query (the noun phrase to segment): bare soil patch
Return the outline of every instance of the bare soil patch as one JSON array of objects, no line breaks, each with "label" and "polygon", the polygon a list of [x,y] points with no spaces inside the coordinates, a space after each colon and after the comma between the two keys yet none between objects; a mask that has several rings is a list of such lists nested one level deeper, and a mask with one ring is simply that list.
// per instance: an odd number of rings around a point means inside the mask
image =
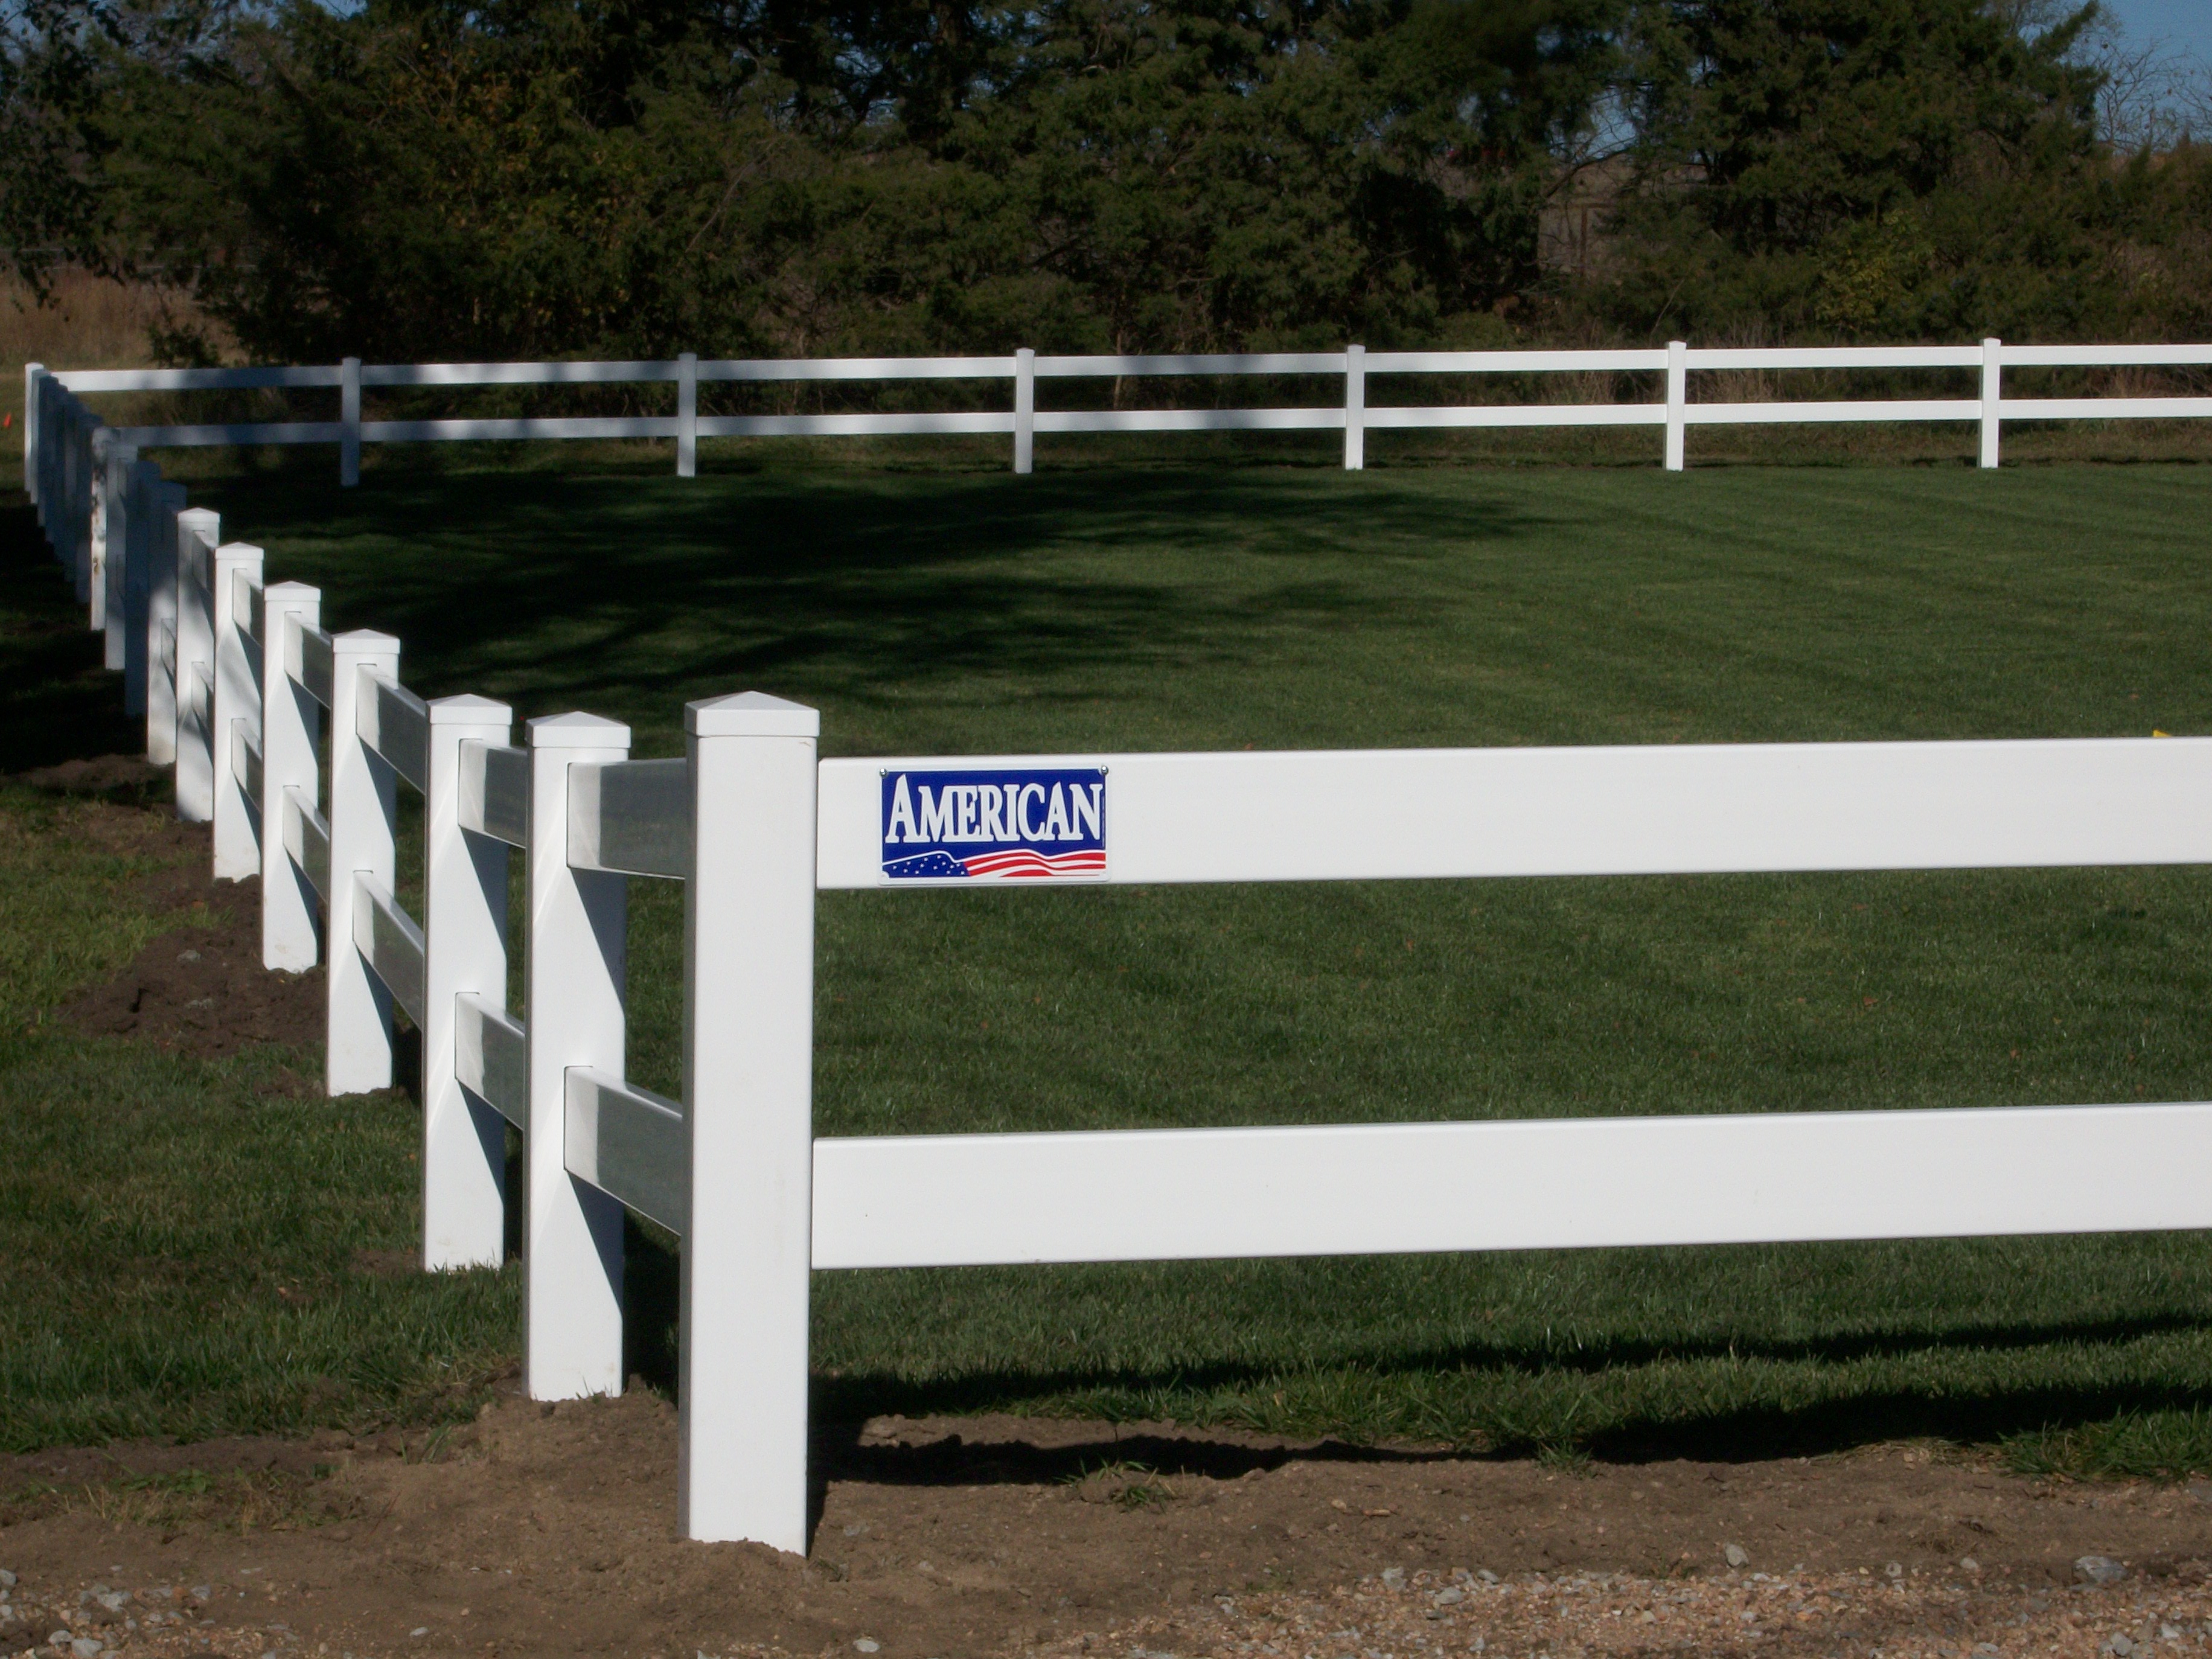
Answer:
[{"label": "bare soil patch", "polygon": [[[1342,1656],[1430,1652],[1828,1652],[2111,1651],[2112,1634],[2196,1648],[2211,1618],[2212,1508],[2183,1488],[2034,1483],[1909,1447],[1784,1463],[1601,1465],[1575,1472],[1405,1448],[1367,1449],[1176,1428],[998,1418],[875,1421],[824,1428],[817,1453],[827,1476],[811,1559],[675,1537],[675,1415],[665,1400],[641,1393],[553,1407],[506,1397],[465,1427],[423,1435],[58,1452],[0,1462],[0,1564],[21,1576],[0,1641],[62,1632],[150,1659],[194,1654],[902,1655],[1238,1653]],[[2095,1584],[2075,1565],[2087,1556],[2110,1562]]]},{"label": "bare soil patch", "polygon": [[122,801],[164,773],[125,757],[105,757],[20,774],[18,781],[64,793],[95,797],[98,804],[82,817],[82,831],[120,851],[167,860],[164,866],[137,878],[136,895],[156,917],[173,923],[111,980],[79,993],[58,1011],[63,1024],[90,1035],[137,1036],[167,1051],[217,1059],[262,1043],[317,1048],[323,1040],[325,1016],[322,970],[295,974],[270,973],[262,967],[258,881],[220,882],[209,877],[210,839],[206,825],[179,823],[168,811]]}]

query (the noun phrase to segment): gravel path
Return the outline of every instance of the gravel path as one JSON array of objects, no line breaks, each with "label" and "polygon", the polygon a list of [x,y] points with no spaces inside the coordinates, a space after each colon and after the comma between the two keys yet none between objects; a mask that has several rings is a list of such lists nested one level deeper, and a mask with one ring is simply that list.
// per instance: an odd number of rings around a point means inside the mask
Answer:
[{"label": "gravel path", "polygon": [[1130,1656],[1130,1659],[1265,1655],[1310,1659],[1404,1659],[1409,1656],[1471,1653],[1493,1659],[1585,1655],[1879,1655],[1889,1659],[2040,1655],[2160,1656],[2203,1651],[2212,1633],[2212,1593],[2199,1563],[2159,1580],[2132,1574],[2107,1583],[2030,1589],[1974,1571],[1949,1575],[1732,1572],[1698,1579],[1657,1579],[1612,1573],[1510,1579],[1389,1571],[1325,1594],[1278,1593],[1218,1602],[1211,1615],[1170,1620],[1146,1620],[1040,1650],[1053,1656]]},{"label": "gravel path", "polygon": [[[1886,1659],[1998,1659],[2057,1654],[2143,1659],[2204,1651],[2212,1635],[2212,1590],[2203,1563],[2187,1563],[2163,1577],[2130,1572],[2096,1583],[2117,1565],[2092,1560],[2072,1588],[2030,1587],[1970,1567],[1948,1575],[1728,1572],[1710,1577],[1657,1579],[1626,1574],[1528,1575],[1515,1578],[1390,1569],[1327,1592],[1278,1592],[1220,1599],[1211,1607],[1069,1634],[1029,1650],[1041,1659],[1425,1659],[1425,1656],[1476,1654],[1490,1659],[1570,1659],[1582,1655],[1867,1655]],[[222,1591],[205,1586],[94,1583],[48,1594],[24,1585],[0,1601],[0,1654],[31,1654],[37,1659],[182,1659],[204,1655],[245,1659],[332,1652],[283,1622],[219,1626],[208,1616]],[[868,1637],[818,1650],[822,1656],[890,1653],[901,1644]],[[787,1648],[750,1646],[696,1659],[799,1659]],[[418,1638],[394,1653],[441,1651]],[[382,1659],[349,1650],[338,1659]]]}]

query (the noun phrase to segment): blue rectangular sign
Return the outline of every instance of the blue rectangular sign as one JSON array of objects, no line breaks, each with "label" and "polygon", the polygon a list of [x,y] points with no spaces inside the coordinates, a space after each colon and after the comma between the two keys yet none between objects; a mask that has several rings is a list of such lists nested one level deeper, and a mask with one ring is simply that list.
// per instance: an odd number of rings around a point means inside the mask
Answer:
[{"label": "blue rectangular sign", "polygon": [[990,880],[1101,878],[1106,873],[1105,769],[1065,769],[951,771],[885,771],[882,787],[882,872],[886,880]]}]

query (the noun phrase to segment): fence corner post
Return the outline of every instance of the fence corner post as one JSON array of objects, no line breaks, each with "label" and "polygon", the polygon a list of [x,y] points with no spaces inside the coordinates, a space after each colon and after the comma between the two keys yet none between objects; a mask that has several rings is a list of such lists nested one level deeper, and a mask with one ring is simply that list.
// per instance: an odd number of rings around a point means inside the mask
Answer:
[{"label": "fence corner post", "polygon": [[352,488],[359,483],[362,434],[361,359],[347,356],[341,364],[341,416],[340,460],[342,488]]},{"label": "fence corner post", "polygon": [[1984,470],[1998,468],[2000,463],[2000,436],[2002,389],[2002,340],[1986,337],[1982,343],[1978,466]]},{"label": "fence corner post", "polygon": [[1013,438],[1012,471],[1018,476],[1028,476],[1033,471],[1035,420],[1035,350],[1029,348],[1019,348],[1014,356]]},{"label": "fence corner post", "polygon": [[210,732],[212,769],[213,876],[218,880],[239,881],[261,873],[259,802],[251,793],[240,759],[240,744],[261,750],[263,692],[257,671],[264,666],[249,649],[253,606],[258,603],[264,570],[264,550],[244,543],[228,543],[216,547],[213,560],[213,679]]},{"label": "fence corner post", "polygon": [[695,477],[696,471],[697,406],[697,354],[682,353],[678,361],[678,443],[677,475],[683,479]]},{"label": "fence corner post", "polygon": [[685,888],[684,1096],[692,1210],[683,1255],[681,1297],[679,1532],[694,1540],[752,1540],[798,1554],[806,1551],[809,1510],[807,1453],[809,1278],[811,1262],[811,1097],[818,711],[762,694],[746,693],[686,706],[692,806],[690,875]]},{"label": "fence corner post", "polygon": [[359,735],[361,690],[368,673],[397,679],[401,643],[391,635],[357,629],[332,636],[329,797],[330,873],[325,908],[327,946],[325,969],[329,1020],[326,1047],[326,1091],[331,1097],[381,1090],[393,1082],[392,1000],[389,990],[367,963],[355,941],[355,915],[362,875],[389,893],[396,879],[397,775]]},{"label": "fence corner post", "polygon": [[567,1073],[587,1066],[619,1078],[624,1072],[627,878],[572,867],[568,861],[570,771],[574,764],[626,760],[632,736],[627,725],[578,712],[528,721],[531,777],[525,967],[529,1124],[524,1151],[525,1384],[528,1398],[548,1401],[618,1395],[623,1388],[623,1208],[617,1199],[569,1175],[566,1158]]},{"label": "fence corner post", "polygon": [[1667,348],[1664,471],[1680,472],[1686,468],[1686,343],[1671,340]]},{"label": "fence corner post", "polygon": [[319,629],[320,590],[303,583],[286,582],[265,586],[262,592],[263,623],[261,848],[262,957],[264,969],[302,973],[318,961],[317,898],[307,876],[295,865],[285,843],[288,795],[294,789],[311,806],[319,798],[320,707],[295,679],[290,665],[297,659],[297,630]]},{"label": "fence corner post", "polygon": [[471,993],[492,1008],[505,1009],[507,987],[508,852],[505,843],[465,830],[460,818],[464,743],[502,746],[510,739],[513,714],[508,705],[465,694],[428,702],[429,750],[424,800],[424,1018],[422,1030],[423,1182],[423,1267],[430,1272],[501,1265],[504,1252],[505,1121],[495,1109],[462,1087],[456,1068],[456,997]]},{"label": "fence corner post", "polygon": [[1346,352],[1346,380],[1344,419],[1344,470],[1364,471],[1365,412],[1364,383],[1365,371],[1364,344],[1348,344]]}]

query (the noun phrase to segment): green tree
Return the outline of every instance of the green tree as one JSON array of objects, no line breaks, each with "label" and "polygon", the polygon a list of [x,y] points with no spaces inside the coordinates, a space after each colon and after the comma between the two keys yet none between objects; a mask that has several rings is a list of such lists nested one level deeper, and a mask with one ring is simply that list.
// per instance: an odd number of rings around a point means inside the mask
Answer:
[{"label": "green tree", "polygon": [[2112,300],[2098,282],[2100,191],[2111,172],[2094,136],[2095,75],[2073,61],[2074,47],[2097,10],[2083,4],[2033,33],[1984,0],[1644,0],[1634,15],[1637,174],[1616,220],[1622,249],[1602,304],[1620,321],[1639,331],[1709,333],[1751,326],[1772,332],[1899,338],[2033,331],[2087,325]]}]

